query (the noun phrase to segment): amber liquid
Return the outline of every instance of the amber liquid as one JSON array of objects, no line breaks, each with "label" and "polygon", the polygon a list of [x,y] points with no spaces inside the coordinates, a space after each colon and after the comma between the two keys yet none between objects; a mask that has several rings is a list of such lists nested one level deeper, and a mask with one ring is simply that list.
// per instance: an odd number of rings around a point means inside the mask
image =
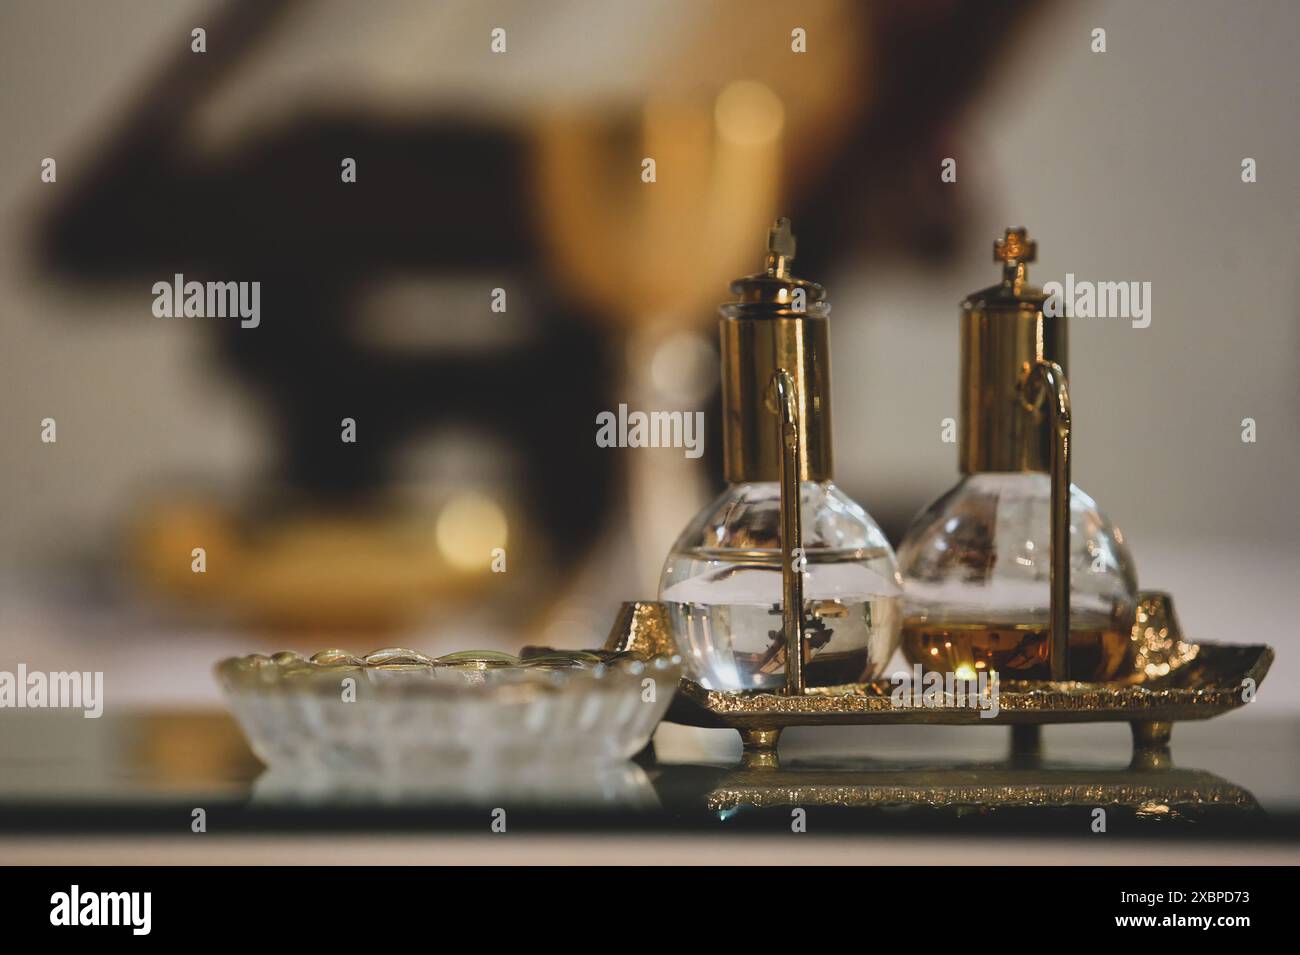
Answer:
[{"label": "amber liquid", "polygon": [[[1047,624],[944,623],[932,621],[905,620],[902,629],[902,650],[909,663],[922,665],[926,671],[951,672],[998,672],[1003,679],[1050,679]],[[1133,647],[1130,632],[1110,622],[1086,621],[1072,624],[1070,635],[1070,678],[1077,680],[1110,680],[1124,668]]]}]

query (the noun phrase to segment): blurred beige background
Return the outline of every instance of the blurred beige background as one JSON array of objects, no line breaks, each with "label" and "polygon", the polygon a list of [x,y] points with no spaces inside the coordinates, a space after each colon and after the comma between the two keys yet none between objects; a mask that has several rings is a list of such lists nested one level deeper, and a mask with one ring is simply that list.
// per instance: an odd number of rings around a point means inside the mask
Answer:
[{"label": "blurred beige background", "polygon": [[[1149,280],[1153,290],[1153,323],[1140,331],[1124,321],[1072,321],[1070,367],[1077,434],[1076,480],[1126,532],[1145,586],[1171,590],[1192,638],[1272,643],[1281,653],[1259,707],[1296,708],[1300,663],[1295,593],[1300,560],[1300,304],[1300,122],[1300,74],[1295,55],[1300,6],[1283,0],[1114,2],[1052,5],[961,124],[965,155],[955,188],[970,191],[981,239],[962,249],[959,267],[936,273],[880,254],[825,280],[833,300],[838,480],[871,511],[919,507],[956,481],[956,447],[940,442],[941,420],[956,415],[957,302],[995,279],[989,244],[1005,225],[1025,224],[1041,244],[1034,279]],[[186,43],[210,5],[195,1],[93,3],[7,3],[0,15],[0,380],[3,429],[0,664],[37,646],[76,648],[80,624],[49,616],[60,597],[47,572],[110,549],[124,509],[158,474],[197,474],[218,483],[247,480],[268,450],[258,408],[212,369],[201,336],[150,319],[138,295],[56,284],[31,269],[28,233],[54,188],[38,181],[42,157],[58,157],[60,182],[71,181],[166,44]],[[548,3],[540,40],[492,71],[453,38],[410,30],[400,14],[374,21],[376,8],[323,3],[274,57],[221,94],[189,135],[227,145],[332,76],[360,97],[415,98],[430,90],[475,112],[525,114],[537,97],[631,96],[654,75],[658,53],[690,26],[691,3]],[[215,644],[169,645],[175,680],[116,684],[128,697],[216,700],[207,669]],[[534,3],[432,4],[447,21],[477,31]],[[39,421],[58,418],[58,445],[39,444]],[[1259,182],[1240,182],[1242,157],[1258,160]],[[1108,52],[1089,52],[1092,28],[1106,28]],[[1241,420],[1257,421],[1258,443],[1241,442]],[[117,647],[112,656],[128,661],[145,648]],[[218,644],[223,651],[250,643],[241,637]]]}]

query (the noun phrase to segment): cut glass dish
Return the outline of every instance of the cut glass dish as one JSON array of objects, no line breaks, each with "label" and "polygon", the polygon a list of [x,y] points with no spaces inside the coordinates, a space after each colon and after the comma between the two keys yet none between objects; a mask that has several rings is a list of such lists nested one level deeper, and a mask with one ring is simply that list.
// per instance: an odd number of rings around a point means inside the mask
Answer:
[{"label": "cut glass dish", "polygon": [[291,652],[230,658],[217,665],[217,675],[231,708],[256,755],[269,765],[309,770],[403,772],[427,770],[485,772],[558,764],[596,764],[627,760],[645,747],[672,699],[682,671],[678,656],[644,660],[622,653],[540,649],[526,650],[522,656],[491,652],[467,652],[433,658],[405,649],[384,649],[357,658],[341,650],[325,650],[308,659]]}]

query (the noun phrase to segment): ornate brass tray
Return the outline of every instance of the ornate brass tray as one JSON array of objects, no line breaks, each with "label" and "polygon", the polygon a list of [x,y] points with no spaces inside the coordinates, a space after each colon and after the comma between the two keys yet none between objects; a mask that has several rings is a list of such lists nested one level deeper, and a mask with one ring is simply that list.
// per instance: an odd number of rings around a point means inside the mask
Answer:
[{"label": "ornate brass tray", "polygon": [[[724,692],[708,690],[686,677],[666,716],[669,721],[692,726],[734,728],[741,734],[748,757],[761,759],[773,756],[781,730],[792,725],[910,724],[989,725],[1011,726],[1016,747],[1024,751],[1038,747],[1038,727],[1051,723],[1130,722],[1136,749],[1160,751],[1168,746],[1174,722],[1212,718],[1248,703],[1267,673],[1275,652],[1265,645],[1193,644],[1182,638],[1168,595],[1149,591],[1141,596],[1133,627],[1133,671],[1124,679],[1108,682],[1001,680],[996,714],[966,705],[898,706],[894,698],[896,684],[886,679],[871,682],[807,688],[798,695],[775,692]],[[675,652],[664,605],[654,602],[624,603],[604,648],[652,658]]]}]

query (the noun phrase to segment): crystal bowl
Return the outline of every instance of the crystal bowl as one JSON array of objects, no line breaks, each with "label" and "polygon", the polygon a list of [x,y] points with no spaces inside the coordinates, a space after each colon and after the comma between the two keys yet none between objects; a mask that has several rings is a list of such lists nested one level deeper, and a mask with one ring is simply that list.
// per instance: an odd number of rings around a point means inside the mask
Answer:
[{"label": "crystal bowl", "polygon": [[340,650],[325,650],[308,659],[291,652],[230,658],[217,665],[217,675],[232,711],[257,756],[270,766],[332,771],[416,772],[429,770],[495,773],[505,766],[516,772],[531,766],[622,761],[644,749],[674,695],[681,673],[680,657],[662,657],[647,661],[616,652],[531,650],[519,657],[495,652],[468,652],[432,658],[411,650],[390,647],[358,658]]}]

